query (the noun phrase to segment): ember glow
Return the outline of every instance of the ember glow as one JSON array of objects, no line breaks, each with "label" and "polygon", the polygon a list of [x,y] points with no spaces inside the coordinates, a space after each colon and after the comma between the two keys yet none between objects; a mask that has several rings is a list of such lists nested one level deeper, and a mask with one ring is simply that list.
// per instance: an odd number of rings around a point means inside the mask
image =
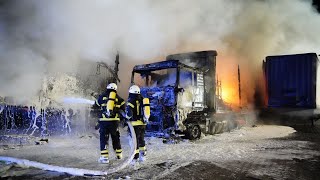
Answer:
[{"label": "ember glow", "polygon": [[221,94],[223,101],[224,101],[229,104],[236,105],[240,104],[239,103],[238,89],[235,83],[233,82],[227,82],[224,84],[222,84],[222,90]]},{"label": "ember glow", "polygon": [[240,105],[239,100],[239,91],[238,80],[237,63],[237,59],[234,57],[230,56],[218,55],[217,60],[217,77],[219,82],[220,80],[221,84],[221,97],[223,101],[230,105],[234,106],[238,106]]}]

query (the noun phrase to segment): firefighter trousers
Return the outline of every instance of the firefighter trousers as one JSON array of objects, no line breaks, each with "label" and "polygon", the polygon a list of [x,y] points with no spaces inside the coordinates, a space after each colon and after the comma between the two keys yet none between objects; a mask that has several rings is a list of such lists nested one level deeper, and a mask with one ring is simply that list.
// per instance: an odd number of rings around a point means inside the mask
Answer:
[{"label": "firefighter trousers", "polygon": [[108,145],[109,135],[111,135],[112,142],[113,148],[116,152],[117,157],[120,158],[122,158],[119,156],[122,156],[122,152],[120,140],[119,126],[119,122],[117,121],[101,121],[99,122],[100,130],[99,129],[100,137],[100,145],[101,155],[105,157],[108,157],[109,153],[108,152]]},{"label": "firefighter trousers", "polygon": [[145,130],[146,126],[144,125],[136,125],[138,126],[134,126],[134,130],[136,134],[137,146],[137,150],[136,148],[134,159],[138,159],[139,157],[139,152],[141,151],[142,154],[145,154],[146,149],[145,144]]}]

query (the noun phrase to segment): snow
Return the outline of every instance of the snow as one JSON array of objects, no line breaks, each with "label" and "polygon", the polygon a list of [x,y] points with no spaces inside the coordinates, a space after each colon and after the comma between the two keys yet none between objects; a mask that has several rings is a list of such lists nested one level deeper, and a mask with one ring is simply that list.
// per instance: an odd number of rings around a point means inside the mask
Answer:
[{"label": "snow", "polygon": [[[134,168],[130,167],[124,168],[121,172],[125,174],[136,169],[142,169],[150,167],[157,164],[165,163],[169,163],[171,167],[160,173],[149,171],[143,172],[156,177],[163,177],[174,170],[187,165],[195,161],[205,161],[214,163],[222,167],[229,166],[228,162],[241,161],[254,161],[259,164],[264,165],[272,165],[272,159],[305,159],[320,155],[320,153],[309,148],[311,142],[294,140],[286,141],[286,137],[296,132],[293,128],[284,126],[262,125],[255,127],[246,127],[222,134],[203,136],[200,140],[194,141],[184,140],[176,144],[164,144],[161,138],[150,137],[146,138],[148,153],[144,162],[139,164]],[[31,160],[58,166],[62,166],[70,168],[75,168],[88,169],[96,171],[110,171],[111,169],[127,162],[130,155],[130,139],[125,129],[121,129],[121,139],[124,156],[124,160],[116,160],[114,152],[110,151],[110,164],[106,165],[102,165],[97,162],[99,155],[99,141],[97,132],[90,135],[68,137],[70,136],[53,137],[49,138],[49,143],[44,145],[18,146],[14,148],[0,149],[0,155]],[[264,169],[252,169],[251,173],[257,175],[266,173]],[[275,177],[282,177],[278,174],[284,172],[273,172]],[[267,149],[269,153],[265,153]]]},{"label": "snow", "polygon": [[[64,163],[63,159],[59,158],[52,159],[56,156],[64,156],[64,158],[70,158],[75,159],[80,156],[85,159],[93,153],[87,150],[80,152],[87,147],[87,138],[82,139],[79,141],[71,141],[76,139],[74,138],[70,139],[62,138],[55,138],[54,143],[49,143],[45,146],[40,146],[40,149],[30,148],[33,149],[29,151],[21,147],[22,152],[29,153],[30,156],[34,155],[39,157],[40,161],[45,161],[48,163]],[[22,157],[16,158],[5,156],[0,156],[0,161],[13,162],[23,167],[33,167],[45,170],[64,172],[70,174],[79,176],[88,175],[105,175],[116,172],[122,169],[128,165],[132,161],[137,144],[135,142],[136,136],[130,123],[128,123],[128,126],[132,132],[132,136],[129,140],[130,147],[128,151],[128,157],[123,161],[115,166],[108,169],[100,170],[81,169],[79,168],[63,167],[64,164],[60,165],[61,166],[41,163],[33,161],[30,161],[26,159],[22,159]],[[19,150],[19,155],[29,156],[27,154],[21,153]],[[76,163],[73,160],[72,163]]]}]

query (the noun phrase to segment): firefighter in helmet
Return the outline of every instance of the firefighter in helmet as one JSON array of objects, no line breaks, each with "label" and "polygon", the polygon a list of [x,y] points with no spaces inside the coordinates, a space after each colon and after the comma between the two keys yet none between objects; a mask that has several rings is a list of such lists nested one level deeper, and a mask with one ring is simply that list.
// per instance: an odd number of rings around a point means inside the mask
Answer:
[{"label": "firefighter in helmet", "polygon": [[119,125],[121,112],[125,110],[125,102],[117,93],[117,86],[115,83],[111,83],[106,86],[106,91],[100,95],[95,104],[100,107],[101,112],[100,115],[99,120],[95,128],[99,129],[100,137],[100,147],[101,155],[98,161],[101,163],[109,163],[109,156],[108,145],[109,135],[111,135],[113,147],[116,153],[117,158],[120,159],[122,158],[122,151],[120,141]]},{"label": "firefighter in helmet", "polygon": [[143,161],[146,154],[146,149],[144,137],[145,137],[145,131],[146,125],[148,122],[150,115],[150,108],[149,99],[147,98],[143,98],[140,93],[140,88],[136,85],[132,85],[129,89],[129,95],[127,104],[126,109],[126,117],[131,123],[133,127],[136,134],[137,144],[137,148],[135,151],[134,161],[138,160]]}]

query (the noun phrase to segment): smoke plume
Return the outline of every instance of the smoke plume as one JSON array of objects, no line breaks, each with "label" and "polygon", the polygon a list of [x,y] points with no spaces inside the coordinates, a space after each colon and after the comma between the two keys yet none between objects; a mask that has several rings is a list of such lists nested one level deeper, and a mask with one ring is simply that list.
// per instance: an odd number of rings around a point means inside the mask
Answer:
[{"label": "smoke plume", "polygon": [[134,64],[147,63],[158,60],[164,60],[166,55],[173,53],[207,50],[218,50],[217,67],[217,72],[224,88],[230,87],[231,95],[237,93],[237,66],[240,65],[242,80],[243,99],[244,103],[252,102],[257,79],[261,73],[262,60],[268,55],[309,52],[319,52],[320,33],[320,19],[310,1],[304,0],[254,0],[250,1],[244,0],[169,0],[158,1],[154,0],[66,0],[45,1],[39,0],[18,1],[14,0],[1,0],[0,8],[0,96],[12,96],[27,99],[36,95],[41,88],[43,78],[48,75],[58,73],[78,73],[77,65],[80,60],[94,61],[103,61],[112,66],[116,52],[120,52],[120,94],[126,97],[127,89],[129,84],[128,77]]}]

